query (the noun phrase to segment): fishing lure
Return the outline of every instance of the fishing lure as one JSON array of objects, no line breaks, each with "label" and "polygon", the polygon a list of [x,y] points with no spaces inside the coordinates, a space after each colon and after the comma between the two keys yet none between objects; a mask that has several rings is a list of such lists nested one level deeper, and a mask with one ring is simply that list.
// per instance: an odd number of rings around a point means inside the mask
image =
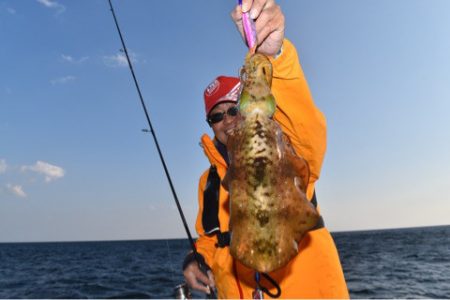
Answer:
[{"label": "fishing lure", "polygon": [[[254,20],[250,17],[249,12],[246,12],[242,14],[242,22],[246,40],[248,45],[250,53],[255,53],[256,49],[257,42],[256,29]],[[242,0],[239,0],[239,4],[242,8]]]}]

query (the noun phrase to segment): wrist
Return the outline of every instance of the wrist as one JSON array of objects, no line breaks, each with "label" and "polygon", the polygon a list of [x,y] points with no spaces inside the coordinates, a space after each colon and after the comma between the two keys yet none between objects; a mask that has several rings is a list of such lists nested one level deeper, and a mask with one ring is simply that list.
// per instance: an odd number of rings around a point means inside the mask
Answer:
[{"label": "wrist", "polygon": [[280,56],[281,56],[281,55],[283,51],[283,43],[282,43],[279,49],[275,55],[273,55],[273,58],[276,59]]},{"label": "wrist", "polygon": [[207,270],[211,269],[210,268],[206,263],[204,258],[201,254],[192,252],[188,253],[190,254],[187,254],[183,262],[182,267],[183,272],[191,263],[196,262],[206,267]]}]

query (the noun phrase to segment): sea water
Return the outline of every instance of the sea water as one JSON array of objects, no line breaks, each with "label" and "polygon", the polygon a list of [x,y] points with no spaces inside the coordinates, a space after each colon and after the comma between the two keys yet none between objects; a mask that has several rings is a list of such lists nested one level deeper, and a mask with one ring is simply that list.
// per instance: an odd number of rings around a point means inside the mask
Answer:
[{"label": "sea water", "polygon": [[[173,298],[173,288],[183,282],[181,267],[182,261],[189,248],[189,242],[183,238],[178,240],[160,240],[85,242],[17,243],[0,243],[0,298]],[[339,251],[351,298],[450,298],[450,226],[332,233]],[[195,294],[198,298],[203,295]]]}]

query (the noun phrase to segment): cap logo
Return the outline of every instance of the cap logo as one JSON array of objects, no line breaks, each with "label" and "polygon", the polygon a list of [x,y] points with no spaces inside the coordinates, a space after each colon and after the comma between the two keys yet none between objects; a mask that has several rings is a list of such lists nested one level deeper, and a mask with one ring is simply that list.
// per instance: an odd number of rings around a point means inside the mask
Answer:
[{"label": "cap logo", "polygon": [[239,81],[227,94],[220,98],[220,99],[229,100],[237,101],[239,97],[240,91],[241,93],[240,87],[241,85]]},{"label": "cap logo", "polygon": [[208,97],[212,95],[219,89],[220,83],[217,79],[216,79],[208,85],[205,91]]}]

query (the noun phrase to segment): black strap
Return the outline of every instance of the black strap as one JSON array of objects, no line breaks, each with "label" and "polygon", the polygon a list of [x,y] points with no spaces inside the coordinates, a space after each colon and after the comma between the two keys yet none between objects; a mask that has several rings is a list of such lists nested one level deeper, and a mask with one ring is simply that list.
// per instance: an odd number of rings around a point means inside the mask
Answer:
[{"label": "black strap", "polygon": [[281,289],[278,283],[271,277],[266,273],[261,273],[261,275],[267,279],[276,289],[277,290],[276,294],[272,294],[266,287],[262,286],[261,285],[261,290],[272,298],[279,298],[281,295]]},{"label": "black strap", "polygon": [[[320,216],[320,217],[316,224],[311,230],[311,231],[323,228],[324,226],[325,228],[325,224],[322,216]],[[316,191],[314,189],[314,192],[311,201],[310,201],[317,210],[317,208],[318,204],[316,195]]]},{"label": "black strap", "polygon": [[230,232],[226,231],[228,232],[218,232],[217,235],[216,233],[218,242],[216,243],[216,247],[218,247],[222,248],[226,247],[230,245]]},{"label": "black strap", "polygon": [[218,219],[219,209],[219,197],[221,180],[219,176],[215,165],[211,165],[209,172],[205,189],[203,193],[203,207],[202,222],[203,228],[206,234],[211,234],[215,232],[220,230],[219,217]]},{"label": "black strap", "polygon": [[312,198],[310,202],[314,205],[315,208],[317,208],[318,204],[316,195],[316,191],[314,189],[314,192]]},{"label": "black strap", "polygon": [[316,224],[310,231],[312,231],[320,229],[325,227],[325,224],[322,216],[320,216],[319,219]]}]

